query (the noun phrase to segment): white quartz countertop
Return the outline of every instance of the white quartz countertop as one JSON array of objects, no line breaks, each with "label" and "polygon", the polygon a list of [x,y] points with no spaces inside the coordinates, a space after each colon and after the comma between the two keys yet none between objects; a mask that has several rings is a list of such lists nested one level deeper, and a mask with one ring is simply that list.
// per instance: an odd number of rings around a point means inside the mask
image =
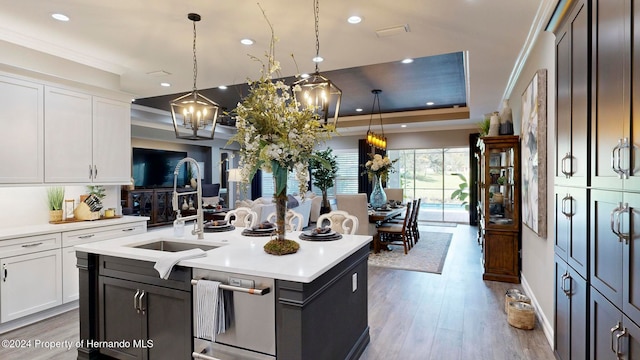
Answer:
[{"label": "white quartz countertop", "polygon": [[61,232],[88,229],[98,227],[131,223],[150,220],[148,217],[132,216],[122,216],[124,217],[100,220],[71,222],[60,224],[39,224],[16,227],[7,226],[0,228],[0,241],[14,238],[31,236]]},{"label": "white quartz countertop", "polygon": [[263,251],[263,246],[271,237],[249,237],[241,235],[242,227],[228,232],[204,233],[204,240],[197,240],[197,237],[190,234],[190,225],[185,230],[186,236],[181,239],[174,238],[172,227],[155,230],[151,230],[146,233],[81,245],[74,247],[78,251],[155,262],[162,256],[170,253],[133,247],[159,240],[167,240],[217,246],[218,248],[206,251],[206,257],[197,258],[179,261],[178,265],[189,267],[251,275],[284,280],[307,283],[311,282],[340,262],[370,242],[373,237],[358,235],[343,235],[343,239],[332,241],[308,241],[299,239],[300,232],[287,233],[286,239],[296,240],[300,245],[298,253],[281,256],[270,255]]}]

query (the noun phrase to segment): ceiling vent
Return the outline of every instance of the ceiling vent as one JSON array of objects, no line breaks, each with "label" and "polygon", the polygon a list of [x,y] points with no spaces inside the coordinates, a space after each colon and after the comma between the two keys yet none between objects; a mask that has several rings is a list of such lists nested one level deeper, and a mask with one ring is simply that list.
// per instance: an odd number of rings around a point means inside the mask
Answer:
[{"label": "ceiling vent", "polygon": [[376,34],[378,38],[388,37],[410,32],[410,29],[408,24],[403,24],[405,25],[399,25],[387,28],[381,29],[376,30]]}]

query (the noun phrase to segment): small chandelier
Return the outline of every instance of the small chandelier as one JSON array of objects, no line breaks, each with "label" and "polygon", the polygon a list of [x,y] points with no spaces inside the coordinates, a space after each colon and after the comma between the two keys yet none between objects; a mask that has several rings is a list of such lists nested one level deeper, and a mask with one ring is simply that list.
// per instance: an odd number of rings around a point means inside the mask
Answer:
[{"label": "small chandelier", "polygon": [[[309,106],[313,106],[316,117],[326,125],[331,125],[337,128],[338,117],[342,92],[331,80],[320,74],[318,65],[322,60],[319,54],[319,0],[314,0],[315,33],[316,41],[315,73],[307,78],[298,81],[294,83],[294,88],[298,85],[303,96],[296,96],[296,100],[303,102]],[[329,120],[329,109],[335,101],[335,109],[333,118]]]},{"label": "small chandelier", "polygon": [[201,21],[201,15],[194,13],[189,13],[187,18],[193,22],[193,88],[192,92],[181,96],[171,101],[171,109],[172,119],[176,136],[178,139],[197,140],[212,140],[214,136],[216,123],[219,109],[219,105],[199,93],[196,86],[197,74],[196,41],[196,22]]},{"label": "small chandelier", "polygon": [[[384,133],[383,125],[382,120],[382,114],[380,108],[379,94],[383,91],[379,89],[375,89],[371,91],[374,95],[374,100],[371,112],[371,116],[366,140],[368,144],[374,147],[382,150],[386,150],[387,146],[387,139]],[[378,112],[380,120],[381,134],[377,134],[371,130],[371,125],[375,109],[376,101],[378,105]]]}]

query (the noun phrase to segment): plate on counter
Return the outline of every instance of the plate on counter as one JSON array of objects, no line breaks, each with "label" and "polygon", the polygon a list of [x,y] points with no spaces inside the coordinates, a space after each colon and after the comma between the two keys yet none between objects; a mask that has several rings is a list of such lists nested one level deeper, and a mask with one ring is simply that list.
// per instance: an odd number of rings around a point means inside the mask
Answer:
[{"label": "plate on counter", "polygon": [[306,230],[308,231],[303,231],[303,233],[305,236],[312,237],[324,237],[333,236],[337,233],[333,230],[325,233],[318,233],[312,230]]}]

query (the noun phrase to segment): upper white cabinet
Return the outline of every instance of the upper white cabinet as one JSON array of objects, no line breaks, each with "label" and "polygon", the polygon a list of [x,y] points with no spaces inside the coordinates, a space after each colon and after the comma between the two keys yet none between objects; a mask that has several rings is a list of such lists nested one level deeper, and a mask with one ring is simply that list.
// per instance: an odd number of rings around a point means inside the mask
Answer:
[{"label": "upper white cabinet", "polygon": [[93,96],[93,160],[94,168],[93,181],[103,183],[129,183],[131,178],[131,146],[130,103],[107,99]]},{"label": "upper white cabinet", "polygon": [[130,179],[131,164],[130,147],[130,103],[107,99],[69,90],[45,86],[44,141],[45,146],[44,177],[45,182],[60,183],[128,183]]},{"label": "upper white cabinet", "polygon": [[8,77],[0,76],[0,125],[2,129],[2,141],[0,141],[0,168],[4,170],[0,172],[0,183],[42,183],[43,177],[43,85]]}]

